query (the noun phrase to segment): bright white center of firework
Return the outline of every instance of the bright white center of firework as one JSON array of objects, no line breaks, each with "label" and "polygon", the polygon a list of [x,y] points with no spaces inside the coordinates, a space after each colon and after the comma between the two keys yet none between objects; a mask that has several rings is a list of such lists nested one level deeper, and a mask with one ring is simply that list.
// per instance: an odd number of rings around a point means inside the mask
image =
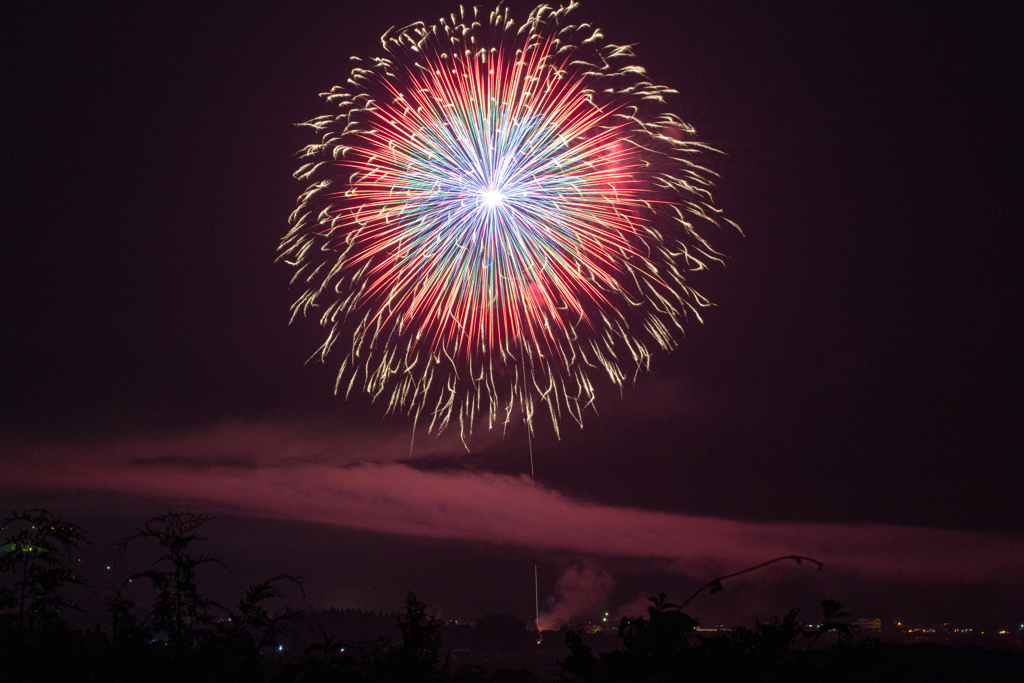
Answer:
[{"label": "bright white center of firework", "polygon": [[481,200],[483,204],[489,208],[496,208],[500,206],[504,198],[503,194],[500,191],[490,188],[481,192]]}]

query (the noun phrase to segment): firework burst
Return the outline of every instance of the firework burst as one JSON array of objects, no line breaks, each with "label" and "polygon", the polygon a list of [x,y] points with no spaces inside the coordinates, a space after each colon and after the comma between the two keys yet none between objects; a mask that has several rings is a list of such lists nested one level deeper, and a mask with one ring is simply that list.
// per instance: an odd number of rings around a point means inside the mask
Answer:
[{"label": "firework burst", "polygon": [[305,148],[297,178],[309,182],[280,247],[280,258],[296,268],[294,280],[307,288],[293,306],[293,316],[315,314],[328,334],[318,353],[322,360],[336,345],[344,349],[335,389],[349,393],[357,383],[392,409],[429,417],[431,430],[441,431],[456,417],[465,437],[479,414],[506,424],[519,409],[529,428],[538,407],[546,405],[556,430],[564,414],[578,422],[595,397],[591,374],[604,373],[618,386],[649,364],[651,349],[672,349],[685,319],[709,303],[689,287],[684,276],[719,258],[699,230],[722,220],[709,195],[711,173],[691,160],[706,146],[692,139],[693,129],[667,110],[664,96],[675,91],[650,83],[629,46],[608,45],[594,27],[567,23],[575,4],[557,9],[537,7],[519,27],[500,6],[485,19],[462,11],[434,25],[416,24],[381,37],[387,57],[359,63],[346,83],[323,96],[340,110],[305,123],[321,140]]}]

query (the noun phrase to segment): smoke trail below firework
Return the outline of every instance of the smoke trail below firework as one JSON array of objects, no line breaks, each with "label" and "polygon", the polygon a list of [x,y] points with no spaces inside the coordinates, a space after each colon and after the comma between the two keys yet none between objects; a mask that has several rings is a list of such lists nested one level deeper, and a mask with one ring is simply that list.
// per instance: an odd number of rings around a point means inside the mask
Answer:
[{"label": "smoke trail below firework", "polygon": [[649,363],[652,349],[671,350],[686,318],[709,303],[687,285],[685,274],[719,258],[699,231],[722,220],[710,197],[710,172],[689,159],[707,146],[692,139],[693,129],[668,110],[664,97],[675,91],[649,82],[629,46],[605,45],[602,34],[588,25],[568,24],[571,5],[556,10],[538,6],[519,27],[500,6],[483,22],[463,11],[430,27],[419,23],[381,37],[387,57],[359,63],[346,83],[324,96],[341,111],[306,122],[322,139],[306,147],[297,177],[311,183],[300,199],[278,257],[296,268],[293,280],[307,287],[292,307],[293,316],[317,314],[328,335],[318,353],[323,360],[337,344],[345,349],[335,388],[348,394],[358,381],[373,398],[384,397],[390,410],[429,415],[431,430],[444,430],[457,417],[464,439],[479,415],[507,424],[519,409],[530,430],[538,405],[546,404],[557,432],[563,414],[578,422],[595,397],[592,373],[605,373],[617,386]]}]

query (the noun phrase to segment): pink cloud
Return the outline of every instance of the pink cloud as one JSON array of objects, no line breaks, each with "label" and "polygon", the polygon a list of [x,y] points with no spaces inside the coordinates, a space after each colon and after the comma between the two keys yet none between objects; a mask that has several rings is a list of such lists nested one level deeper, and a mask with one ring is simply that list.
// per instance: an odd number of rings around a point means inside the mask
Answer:
[{"label": "pink cloud", "polygon": [[558,580],[556,587],[556,594],[548,600],[549,610],[540,614],[539,623],[541,629],[558,629],[564,624],[572,624],[574,618],[585,614],[606,603],[615,584],[611,575],[599,568],[587,565],[572,565],[567,568]]},{"label": "pink cloud", "polygon": [[[180,452],[167,448],[165,456],[142,461],[122,453],[106,458],[68,448],[50,456],[9,458],[0,475],[0,484],[63,490],[121,492],[202,505],[256,516],[316,522],[385,533],[444,539],[456,539],[613,557],[666,558],[681,571],[711,562],[721,566],[744,567],[778,555],[803,554],[853,572],[917,580],[972,581],[1020,575],[1024,569],[1024,540],[1018,537],[902,526],[748,522],[699,517],[582,502],[545,487],[526,476],[515,477],[490,473],[422,471],[401,463],[363,464],[348,467],[309,461],[304,457],[255,457],[242,466],[224,465],[204,466],[198,457],[184,461],[170,457]],[[223,433],[224,453],[244,453],[228,429]]]},{"label": "pink cloud", "polygon": [[[326,463],[344,465],[366,462],[384,462],[409,459],[413,430],[362,429],[321,421],[223,422],[209,427],[176,433],[136,435],[89,444],[7,445],[4,460],[58,463],[71,462],[97,462],[105,465],[170,464],[203,467],[218,464],[233,466],[280,466],[299,463]],[[415,457],[441,456],[462,457],[467,451],[457,432],[451,431],[436,437],[417,434],[414,451]],[[501,434],[483,431],[485,438],[477,438],[477,447],[484,447],[501,438]]]}]

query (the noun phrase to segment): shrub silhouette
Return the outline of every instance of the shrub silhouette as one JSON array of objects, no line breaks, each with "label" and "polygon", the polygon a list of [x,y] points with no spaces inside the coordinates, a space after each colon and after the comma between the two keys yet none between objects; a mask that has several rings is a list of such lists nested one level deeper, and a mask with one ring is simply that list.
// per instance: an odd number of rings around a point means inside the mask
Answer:
[{"label": "shrub silhouette", "polygon": [[161,554],[151,569],[134,574],[127,581],[146,579],[159,593],[147,618],[147,625],[154,634],[166,634],[167,644],[178,658],[183,657],[185,652],[195,647],[201,638],[208,634],[214,619],[214,610],[223,606],[200,594],[195,573],[202,566],[213,563],[224,565],[220,558],[210,553],[194,553],[191,546],[207,539],[199,534],[199,529],[213,519],[209,516],[184,512],[168,512],[156,516],[145,523],[136,533],[120,540],[116,557],[122,557],[130,545],[141,541],[150,540],[156,543]]},{"label": "shrub silhouette", "polygon": [[209,563],[223,564],[214,554],[195,551],[194,545],[205,540],[198,530],[213,518],[188,512],[169,512],[154,517],[118,544],[118,556],[136,542],[155,542],[160,555],[151,569],[131,575],[130,580],[145,579],[159,592],[150,609],[141,619],[136,616],[137,602],[128,595],[129,581],[112,588],[104,607],[111,623],[109,635],[98,628],[86,631],[73,629],[66,620],[67,611],[80,609],[66,593],[70,587],[87,585],[74,569],[71,556],[89,543],[85,532],[76,525],[59,520],[46,510],[15,512],[3,521],[3,532],[11,531],[0,543],[0,679],[15,681],[96,681],[141,682],[266,681],[267,664],[263,651],[276,642],[280,634],[303,619],[301,612],[286,607],[281,613],[270,613],[268,603],[289,599],[284,587],[302,585],[296,578],[283,573],[250,587],[234,608],[225,608],[199,591],[196,570]]},{"label": "shrub silhouette", "polygon": [[410,592],[406,596],[404,613],[399,617],[398,626],[402,636],[401,644],[393,647],[385,645],[372,653],[369,658],[369,667],[372,679],[384,683],[440,683],[447,678],[449,663],[447,655],[442,654],[441,624],[436,613],[418,600],[414,593]]},{"label": "shrub silhouette", "polygon": [[65,589],[75,585],[83,586],[87,584],[75,571],[71,562],[72,552],[82,550],[88,542],[86,533],[76,525],[64,522],[45,510],[35,509],[13,513],[0,523],[0,531],[15,531],[12,535],[5,537],[0,545],[0,574],[6,577],[0,588],[0,637],[11,638],[42,628],[63,626],[63,615],[68,609],[78,610],[77,603],[65,596]]},{"label": "shrub silhouette", "polygon": [[89,544],[86,533],[77,525],[60,520],[46,510],[32,509],[12,513],[0,523],[0,533],[6,534],[0,541],[0,679],[15,681],[29,680],[61,681],[64,671],[87,668],[104,646],[95,634],[75,632],[66,621],[68,611],[82,611],[68,593],[70,588],[87,586],[86,581],[74,569],[72,556]]},{"label": "shrub silhouette", "polygon": [[449,680],[449,656],[443,652],[441,636],[442,625],[435,612],[418,600],[414,593],[410,592],[406,596],[404,611],[398,615],[397,623],[402,642],[393,645],[389,637],[383,637],[368,643],[347,644],[334,641],[324,633],[322,641],[306,648],[303,658],[289,666],[275,679],[276,683],[318,683],[359,681],[369,683],[442,683]]},{"label": "shrub silhouette", "polygon": [[151,569],[131,575],[130,580],[145,579],[159,592],[149,612],[140,623],[131,612],[135,604],[124,596],[128,581],[122,584],[106,604],[112,620],[112,646],[119,657],[114,658],[113,665],[121,674],[128,675],[140,661],[149,663],[142,668],[157,669],[160,680],[219,681],[263,681],[265,677],[262,652],[272,646],[276,647],[279,635],[302,619],[301,611],[286,608],[281,614],[270,614],[265,603],[290,598],[282,587],[290,584],[302,590],[301,581],[288,574],[277,575],[250,587],[234,609],[225,607],[204,595],[198,588],[197,570],[206,565],[223,565],[222,559],[212,553],[197,551],[193,546],[207,540],[198,530],[214,519],[207,515],[178,511],[157,515],[145,523],[138,531],[118,542],[117,557],[122,557],[130,545],[148,541],[156,544],[159,555]]},{"label": "shrub silhouette", "polygon": [[[157,594],[147,611],[141,610],[127,583],[113,587],[104,604],[110,631],[72,629],[66,618],[77,607],[70,590],[88,585],[74,570],[73,556],[89,543],[85,531],[42,510],[26,510],[4,519],[0,548],[0,681],[63,683],[268,683],[527,683],[539,679],[525,668],[490,672],[470,662],[452,676],[437,613],[410,592],[396,621],[400,639],[385,637],[345,645],[327,636],[290,659],[276,648],[282,636],[308,622],[305,611],[290,608],[288,591],[302,586],[297,578],[283,573],[251,586],[232,607],[224,607],[205,595],[197,577],[202,566],[223,564],[216,555],[197,549],[206,540],[199,532],[213,518],[188,512],[168,512],[154,517],[118,544],[118,554],[139,543],[157,547],[157,559],[149,569],[132,575],[132,590],[147,582]],[[820,562],[789,555],[708,582],[679,606],[668,601],[664,593],[652,598],[645,617],[621,619],[618,630],[622,649],[595,654],[581,628],[563,630],[568,653],[557,677],[563,683],[658,683],[666,681],[734,682],[963,680],[1024,681],[1024,657],[1014,652],[854,641],[841,602],[824,600],[820,627],[801,628],[796,610],[767,622],[708,635],[697,631],[698,620],[683,610],[698,594],[720,592],[726,580],[779,561]],[[526,628],[517,618],[480,618],[478,626],[500,639],[499,631],[516,642]],[[383,615],[358,614],[368,627],[379,626]]]}]

